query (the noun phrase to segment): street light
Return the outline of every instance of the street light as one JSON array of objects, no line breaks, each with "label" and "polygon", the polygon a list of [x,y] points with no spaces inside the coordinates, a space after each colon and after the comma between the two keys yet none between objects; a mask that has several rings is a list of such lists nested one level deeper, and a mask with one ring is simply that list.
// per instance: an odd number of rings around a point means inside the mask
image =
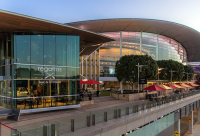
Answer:
[{"label": "street light", "polygon": [[194,74],[194,73],[182,72],[187,74],[187,84],[188,82],[188,75],[190,74]]},{"label": "street light", "polygon": [[138,101],[139,99],[139,72],[140,72],[139,68],[144,66],[148,66],[146,65],[139,65],[139,62],[138,65],[136,65],[138,68]]},{"label": "street light", "polygon": [[178,71],[174,71],[170,70],[172,71],[168,71],[171,72],[171,86],[172,84],[172,74],[173,72],[177,72]]},{"label": "street light", "polygon": [[160,72],[159,71],[164,69],[165,68],[160,68],[158,67],[158,79],[159,81],[159,76]]}]

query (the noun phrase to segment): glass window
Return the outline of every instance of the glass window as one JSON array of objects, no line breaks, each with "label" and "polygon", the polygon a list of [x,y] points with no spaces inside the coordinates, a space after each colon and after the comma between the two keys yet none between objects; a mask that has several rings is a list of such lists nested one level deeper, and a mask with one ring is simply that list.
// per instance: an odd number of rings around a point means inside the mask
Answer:
[{"label": "glass window", "polygon": [[76,68],[73,68],[67,67],[67,79],[75,79],[76,77]]},{"label": "glass window", "polygon": [[58,69],[54,66],[43,66],[45,67],[41,67],[37,68],[40,69],[38,70],[44,73],[44,79],[55,79],[55,71]]},{"label": "glass window", "polygon": [[55,70],[56,76],[55,74],[56,79],[66,79],[67,73],[67,68],[65,67],[59,67],[57,65]]},{"label": "glass window", "polygon": [[43,66],[31,66],[31,79],[43,79],[44,73],[43,68],[42,70]]},{"label": "glass window", "polygon": [[142,45],[142,52],[150,56],[155,60],[156,60],[156,47],[154,47],[146,46]]},{"label": "glass window", "polygon": [[67,45],[66,40],[66,36],[60,35],[59,37],[57,34],[56,39],[56,65],[61,66],[66,66],[67,62],[66,57],[66,53],[67,49],[66,51]]},{"label": "glass window", "polygon": [[43,35],[31,35],[31,64],[39,64],[43,65]]},{"label": "glass window", "polygon": [[76,40],[77,36],[67,36],[67,66],[72,66],[76,67],[77,65],[77,61],[79,61],[79,56],[77,59],[77,55],[78,56],[75,48],[77,48],[77,44],[80,44],[78,43],[77,42],[77,38]]},{"label": "glass window", "polygon": [[16,71],[17,79],[30,79],[30,66],[28,65],[16,65]]},{"label": "glass window", "polygon": [[55,65],[55,35],[44,35],[44,65]]},{"label": "glass window", "polygon": [[21,63],[30,64],[30,35],[15,35],[15,44],[16,48],[14,49],[16,49],[15,54],[16,52],[16,58],[17,56],[16,61],[17,63]]}]

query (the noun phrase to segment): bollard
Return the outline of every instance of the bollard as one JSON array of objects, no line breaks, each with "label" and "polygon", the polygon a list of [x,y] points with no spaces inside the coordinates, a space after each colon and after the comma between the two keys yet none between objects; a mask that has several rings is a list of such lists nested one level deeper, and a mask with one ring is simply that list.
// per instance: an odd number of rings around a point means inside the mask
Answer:
[{"label": "bollard", "polygon": [[87,126],[90,127],[90,116],[87,116]]},{"label": "bollard", "polygon": [[126,115],[129,115],[129,107],[126,107]]},{"label": "bollard", "polygon": [[135,106],[135,111],[138,112],[138,105]]},{"label": "bollard", "polygon": [[1,133],[2,133],[1,126],[1,121],[0,124],[0,136],[2,136]]},{"label": "bollard", "polygon": [[55,124],[51,124],[51,136],[56,136],[56,135],[55,132],[56,134],[55,128]]},{"label": "bollard", "polygon": [[47,126],[43,126],[43,136],[47,136]]},{"label": "bollard", "polygon": [[118,109],[118,116],[120,119],[121,115],[121,109]]},{"label": "bollard", "polygon": [[93,114],[92,117],[92,125],[95,125],[95,114]]},{"label": "bollard", "polygon": [[71,119],[71,131],[74,132],[74,119]]},{"label": "bollard", "polygon": [[114,116],[117,120],[117,109],[114,109]]},{"label": "bollard", "polygon": [[104,121],[107,122],[107,112],[104,112]]}]

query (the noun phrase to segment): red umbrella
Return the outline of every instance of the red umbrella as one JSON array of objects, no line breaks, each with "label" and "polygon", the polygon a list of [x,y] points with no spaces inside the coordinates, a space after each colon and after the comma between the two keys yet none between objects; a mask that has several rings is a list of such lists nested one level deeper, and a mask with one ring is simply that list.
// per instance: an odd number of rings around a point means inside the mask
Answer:
[{"label": "red umbrella", "polygon": [[186,85],[188,85],[194,87],[196,86],[190,83]]},{"label": "red umbrella", "polygon": [[101,83],[91,79],[90,78],[87,82],[86,80],[86,84],[101,84]]},{"label": "red umbrella", "polygon": [[86,81],[80,80],[80,84],[87,84]]},{"label": "red umbrella", "polygon": [[199,86],[198,84],[194,83],[194,85]]},{"label": "red umbrella", "polygon": [[172,85],[168,84],[169,85],[165,85],[174,89],[178,89],[178,88]]},{"label": "red umbrella", "polygon": [[176,84],[182,87],[186,87],[185,88],[187,87],[181,84]]},{"label": "red umbrella", "polygon": [[156,85],[152,85],[148,87],[143,89],[143,90],[154,91],[156,90],[159,91],[167,90]]}]

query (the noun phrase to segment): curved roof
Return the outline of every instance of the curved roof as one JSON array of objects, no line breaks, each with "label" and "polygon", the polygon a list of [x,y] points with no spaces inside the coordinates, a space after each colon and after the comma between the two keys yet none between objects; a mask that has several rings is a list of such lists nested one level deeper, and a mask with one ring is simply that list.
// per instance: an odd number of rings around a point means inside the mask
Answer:
[{"label": "curved roof", "polygon": [[75,35],[79,35],[80,37],[80,44],[83,48],[91,45],[104,43],[106,42],[113,41],[114,39],[97,33],[67,25],[38,18],[28,16],[3,10],[0,10],[0,38],[6,35],[6,33],[19,32],[38,34],[38,33],[45,34],[60,34]]},{"label": "curved roof", "polygon": [[185,49],[186,49],[188,61],[191,62],[200,61],[200,33],[197,31],[184,25],[179,24],[167,21],[158,20],[150,19],[102,19],[104,20],[99,20],[83,21],[79,22],[67,23],[67,25],[69,25],[83,29],[95,32],[99,32],[100,33],[105,32],[124,31],[141,32],[145,32],[159,34],[173,39],[182,44]]}]

